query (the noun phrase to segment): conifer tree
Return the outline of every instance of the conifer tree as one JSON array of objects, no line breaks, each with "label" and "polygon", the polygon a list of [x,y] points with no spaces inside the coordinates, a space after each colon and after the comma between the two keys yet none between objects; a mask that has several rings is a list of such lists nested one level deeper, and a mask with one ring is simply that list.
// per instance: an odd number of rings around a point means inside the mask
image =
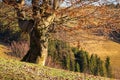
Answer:
[{"label": "conifer tree", "polygon": [[107,56],[105,61],[105,65],[107,77],[112,77],[112,74],[110,62],[110,57]]},{"label": "conifer tree", "polygon": [[79,72],[80,72],[80,66],[77,62],[76,64],[76,71]]},{"label": "conifer tree", "polygon": [[93,75],[95,71],[96,61],[94,54],[92,54],[90,58],[90,62],[89,67],[91,75],[92,73]]},{"label": "conifer tree", "polygon": [[87,70],[87,59],[85,53],[85,51],[81,50],[76,53],[78,54],[75,54],[76,62],[79,64],[81,72],[86,72]]},{"label": "conifer tree", "polygon": [[100,69],[99,70],[100,76],[105,76],[105,71],[103,66],[103,62],[104,61],[100,60]]},{"label": "conifer tree", "polygon": [[89,67],[89,63],[90,57],[88,52],[85,52],[86,62],[87,60],[87,66],[86,64],[87,68],[86,66],[86,72],[89,73],[90,72]]},{"label": "conifer tree", "polygon": [[101,57],[97,57],[96,60],[96,64],[97,62],[96,67],[96,73],[95,74],[97,75],[104,76],[104,74],[103,63],[101,59],[99,58]]},{"label": "conifer tree", "polygon": [[85,52],[83,52],[83,72],[85,72],[86,74],[88,67],[88,63],[87,58]]}]

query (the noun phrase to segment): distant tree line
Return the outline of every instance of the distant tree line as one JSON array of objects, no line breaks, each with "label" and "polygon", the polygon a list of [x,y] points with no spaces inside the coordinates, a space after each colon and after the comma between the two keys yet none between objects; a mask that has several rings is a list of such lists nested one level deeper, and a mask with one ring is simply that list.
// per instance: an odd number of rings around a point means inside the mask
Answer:
[{"label": "distant tree line", "polygon": [[87,73],[88,74],[92,74],[96,76],[103,76],[112,77],[112,74],[110,62],[110,58],[108,57],[107,56],[105,61],[101,60],[101,58],[97,55],[95,54],[89,55],[89,53],[83,50],[78,50],[80,49],[73,47],[75,48],[71,48],[68,43],[58,40],[49,40],[49,44],[48,53],[49,53],[47,62],[46,63],[47,66],[55,67],[57,68],[61,68],[72,71],[79,72]]}]

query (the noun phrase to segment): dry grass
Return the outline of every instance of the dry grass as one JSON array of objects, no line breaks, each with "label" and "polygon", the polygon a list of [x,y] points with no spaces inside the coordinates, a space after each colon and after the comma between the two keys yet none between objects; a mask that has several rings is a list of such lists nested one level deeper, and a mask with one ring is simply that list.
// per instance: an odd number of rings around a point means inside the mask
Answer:
[{"label": "dry grass", "polygon": [[9,48],[4,45],[6,44],[0,43],[0,58],[8,58],[9,56],[4,53],[8,53],[11,52]]},{"label": "dry grass", "polygon": [[[108,55],[111,59],[111,62],[112,66],[117,67],[119,68],[120,66],[120,44],[112,41],[110,40],[108,40],[103,37],[91,35],[89,34],[90,35],[86,34],[82,34],[83,37],[84,35],[84,38],[78,35],[74,36],[77,37],[79,37],[79,45],[80,47],[78,48],[81,48],[90,53],[91,54],[97,54],[104,60]],[[71,43],[71,46],[75,46],[75,48],[78,44],[78,42],[74,42],[76,43]]]},{"label": "dry grass", "polygon": [[5,58],[6,59],[11,58],[17,60],[18,60],[18,58],[8,55],[6,55],[12,52],[8,46],[7,44],[0,42],[0,58]]},{"label": "dry grass", "polygon": [[[120,79],[120,75],[119,77],[120,73],[120,44],[112,41],[110,40],[105,40],[104,37],[96,36],[92,35],[88,34],[90,35],[86,34],[83,34],[81,35],[85,37],[83,39],[81,36],[77,35],[74,37],[79,37],[79,44],[80,48],[81,48],[86,51],[90,53],[91,54],[96,54],[101,57],[101,59],[105,60],[106,57],[109,56],[111,61],[111,65],[113,70],[113,73],[115,77]],[[71,43],[71,46],[75,46],[76,47],[78,43],[76,41],[75,43]]]},{"label": "dry grass", "polygon": [[[97,54],[103,59],[105,59],[107,55],[108,56],[111,58],[111,63],[113,67],[118,67],[119,69],[120,65],[120,51],[119,47],[120,49],[120,44],[116,43],[112,41],[107,40],[109,41],[102,41],[100,44],[99,42],[95,44],[89,44],[89,43],[84,46],[84,49],[90,53],[90,54],[94,54],[92,53]],[[94,42],[93,40],[92,42]]]}]

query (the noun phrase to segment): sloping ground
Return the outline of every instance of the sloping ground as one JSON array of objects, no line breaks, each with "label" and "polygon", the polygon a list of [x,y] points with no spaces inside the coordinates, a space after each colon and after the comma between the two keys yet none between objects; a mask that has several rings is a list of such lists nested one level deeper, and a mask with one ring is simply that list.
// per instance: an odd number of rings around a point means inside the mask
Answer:
[{"label": "sloping ground", "polygon": [[[88,34],[87,32],[80,30],[75,30],[71,31],[71,33],[67,31],[66,32],[61,30],[61,31],[58,32],[55,36],[55,38],[68,42],[72,45],[71,46],[77,47],[86,51],[90,53],[91,54],[98,54],[98,56],[100,56],[104,61],[106,57],[109,56],[110,58],[111,64],[113,71],[113,73],[115,77],[120,79],[120,75],[119,77],[120,73],[120,43],[118,41],[110,40],[106,37],[104,36],[97,36],[96,34],[96,36],[92,34]],[[118,39],[120,35],[118,33],[117,35]]]},{"label": "sloping ground", "polygon": [[[104,61],[107,55],[108,56],[110,57],[111,65],[114,76],[115,77],[120,79],[120,44],[109,40],[105,41],[97,41],[95,42],[97,43],[93,44],[86,43],[88,44],[82,46],[83,48],[91,54],[93,54],[91,53],[98,54]],[[92,40],[94,41],[90,41],[94,43],[95,41],[96,40]]]},{"label": "sloping ground", "polygon": [[116,42],[109,40],[103,38],[105,37],[96,36],[88,34],[90,35],[83,34],[85,35],[81,35],[84,36],[84,40],[81,36],[78,35],[78,36],[77,35],[74,37],[75,40],[76,38],[75,37],[77,37],[79,37],[79,40],[76,40],[80,42],[79,43],[79,45],[78,43],[78,42],[75,42],[71,43],[73,47],[74,46],[78,46],[78,45],[80,46],[78,47],[83,49],[91,54],[97,54],[103,59],[105,59],[108,55],[111,59],[111,63],[113,67],[118,67],[119,69],[120,65],[120,44]]},{"label": "sloping ground", "polygon": [[8,44],[1,42],[0,43],[0,58],[11,59],[11,58],[16,60],[20,60],[20,59],[10,55],[8,54],[12,52],[8,45]]},{"label": "sloping ground", "polygon": [[93,42],[94,43],[94,44],[92,44],[86,43],[85,45],[82,45],[83,48],[91,54],[97,54],[103,59],[105,59],[108,55],[111,59],[111,63],[113,67],[118,67],[119,69],[120,65],[120,44],[109,40],[105,41],[98,41],[97,40],[95,44],[94,42],[96,41],[95,40],[94,40],[92,41],[90,42],[92,43]]},{"label": "sloping ground", "polygon": [[[99,36],[87,35],[82,35],[84,36],[84,40],[81,36],[76,36],[73,38],[76,39],[75,37],[79,37],[79,40],[76,41],[79,41],[77,42],[70,43],[73,44],[71,45],[76,47],[80,46],[78,47],[90,53],[91,54],[96,54],[102,58],[104,61],[106,57],[109,56],[110,58],[110,60],[112,68],[113,73],[115,78],[119,78],[120,80],[120,43],[115,42],[110,40],[105,40],[104,38],[102,39],[103,38]],[[79,42],[79,43],[79,44],[77,43]]]},{"label": "sloping ground", "polygon": [[[108,55],[111,59],[111,62],[112,66],[119,68],[120,68],[120,43],[115,42],[106,38],[107,37],[101,36],[96,36],[92,34],[88,34],[87,32],[80,30],[74,30],[76,31],[72,32],[71,33],[66,31],[66,32],[61,30],[60,32],[55,35],[55,38],[68,42],[72,45],[70,46],[78,47],[83,49],[91,54],[97,54],[103,59],[105,59]],[[120,35],[118,34],[117,34],[118,38]]]},{"label": "sloping ground", "polygon": [[55,35],[55,38],[68,42],[72,45],[70,46],[78,47],[83,49],[91,54],[98,54],[98,56],[99,56],[103,59],[105,59],[108,55],[111,59],[111,62],[112,66],[119,69],[120,67],[120,43],[115,42],[111,40],[107,39],[103,36],[96,36],[92,34],[88,34],[87,32],[80,30],[76,30],[72,33],[71,31],[71,33],[66,31],[66,32],[61,30],[60,32]]},{"label": "sloping ground", "polygon": [[9,48],[8,48],[6,44],[2,43],[0,43],[0,80],[112,80],[114,79],[110,79],[97,76],[90,75],[86,74],[71,72],[72,71],[67,71],[63,70],[50,68],[43,66],[35,64],[26,63],[22,62],[20,62],[14,58],[5,54],[6,53],[7,53],[11,52]]},{"label": "sloping ground", "polygon": [[35,64],[26,63],[13,60],[9,59],[6,59],[0,58],[0,80],[113,80],[115,79],[111,79],[95,76],[82,74],[69,71],[68,71],[57,69],[50,68],[43,66]]},{"label": "sloping ground", "polygon": [[7,58],[11,57],[5,54],[6,53],[7,53],[11,52],[9,48],[8,49],[7,45],[1,42],[0,43],[0,58]]}]

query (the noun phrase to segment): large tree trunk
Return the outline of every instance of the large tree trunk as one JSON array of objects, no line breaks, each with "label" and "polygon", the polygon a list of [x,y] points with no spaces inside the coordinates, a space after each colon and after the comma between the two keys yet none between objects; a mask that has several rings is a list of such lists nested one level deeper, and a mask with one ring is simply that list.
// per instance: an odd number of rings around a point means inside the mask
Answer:
[{"label": "large tree trunk", "polygon": [[21,26],[21,29],[28,32],[30,36],[30,49],[27,54],[26,54],[22,60],[23,61],[34,63],[37,63],[45,65],[45,62],[47,58],[48,53],[47,48],[48,50],[48,29],[52,22],[55,16],[54,14],[50,16],[45,19],[43,18],[39,20],[40,19],[34,19],[33,21],[31,20],[26,20],[28,21],[20,19],[18,20],[19,26],[20,28]]},{"label": "large tree trunk", "polygon": [[[53,21],[55,17],[55,14],[53,10],[53,13],[48,5],[48,0],[43,0],[42,3],[43,4],[38,4],[40,3],[39,0],[32,0],[32,12],[33,14],[32,19],[28,20],[26,18],[25,11],[23,9],[25,2],[25,0],[18,0],[20,1],[14,0],[16,1],[8,0],[3,0],[3,2],[9,5],[14,6],[14,7],[16,10],[18,18],[18,23],[20,28],[25,32],[29,33],[30,39],[30,48],[27,54],[23,57],[22,61],[24,61],[34,63],[39,63],[45,65],[45,63],[48,53],[47,49],[48,45],[48,29]],[[55,4],[53,7],[54,11],[57,8]],[[55,3],[53,4],[57,3],[57,0],[55,0]]]},{"label": "large tree trunk", "polygon": [[45,63],[47,56],[47,48],[48,40],[44,41],[43,42],[43,38],[46,38],[46,36],[42,35],[41,36],[37,29],[34,28],[32,32],[30,34],[30,49],[27,54],[26,54],[22,60],[22,61],[34,63],[37,63],[45,65]]}]

